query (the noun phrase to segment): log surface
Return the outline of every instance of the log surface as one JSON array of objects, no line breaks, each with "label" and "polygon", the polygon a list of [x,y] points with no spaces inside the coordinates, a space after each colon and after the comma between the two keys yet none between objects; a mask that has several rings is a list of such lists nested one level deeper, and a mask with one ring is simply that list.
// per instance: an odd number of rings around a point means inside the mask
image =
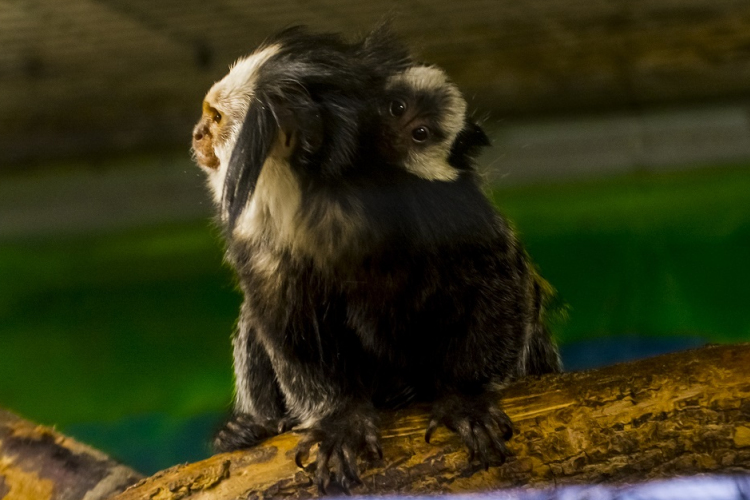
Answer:
[{"label": "log surface", "polygon": [[[609,482],[619,483],[713,471],[732,472],[750,470],[750,345],[712,346],[589,371],[548,376],[520,381],[507,389],[501,403],[518,431],[508,446],[514,454],[505,465],[485,471],[467,467],[467,453],[457,437],[445,429],[438,430],[429,445],[423,440],[428,418],[425,407],[411,408],[383,415],[382,431],[384,459],[361,474],[364,484],[356,493],[400,493],[404,494],[477,492],[514,486],[540,486]],[[308,476],[294,464],[293,455],[300,436],[287,432],[251,450],[218,455],[200,462],[173,467],[144,480],[117,496],[116,500],[159,499],[307,498],[316,494]]]},{"label": "log surface", "polygon": [[103,453],[63,435],[50,428],[32,423],[0,408],[0,500],[96,500],[108,498],[141,479],[141,475],[129,468],[118,463]]}]

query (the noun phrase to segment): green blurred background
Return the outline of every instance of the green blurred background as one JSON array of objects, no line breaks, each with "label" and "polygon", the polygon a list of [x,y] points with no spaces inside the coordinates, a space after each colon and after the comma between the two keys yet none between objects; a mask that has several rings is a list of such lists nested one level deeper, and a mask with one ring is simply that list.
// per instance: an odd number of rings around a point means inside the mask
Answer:
[{"label": "green blurred background", "polygon": [[[231,271],[222,263],[222,247],[199,172],[189,159],[187,144],[206,88],[225,73],[227,63],[276,29],[294,21],[352,33],[373,25],[395,2],[378,2],[360,10],[335,3],[302,5],[234,2],[143,2],[136,0],[58,3],[51,1],[0,3],[0,141],[4,156],[0,163],[0,406],[52,426],[106,451],[145,473],[208,456],[209,437],[231,405],[232,383],[230,338],[240,302]],[[750,55],[741,50],[750,40],[748,5],[727,0],[701,3],[701,17],[687,8],[652,0],[634,7],[594,2],[585,9],[537,0],[525,8],[471,1],[459,13],[447,2],[407,4],[393,24],[425,59],[443,65],[464,90],[493,139],[494,148],[482,159],[490,197],[515,225],[535,262],[568,306],[569,319],[554,326],[567,369],[583,369],[713,342],[750,341],[750,315],[746,314],[750,280]]]}]

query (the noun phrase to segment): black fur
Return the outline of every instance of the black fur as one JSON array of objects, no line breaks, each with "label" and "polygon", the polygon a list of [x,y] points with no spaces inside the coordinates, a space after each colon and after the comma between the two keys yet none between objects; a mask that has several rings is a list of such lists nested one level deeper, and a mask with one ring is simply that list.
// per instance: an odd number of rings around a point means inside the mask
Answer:
[{"label": "black fur", "polygon": [[477,158],[483,147],[490,146],[490,141],[483,129],[476,123],[467,119],[466,124],[453,143],[448,161],[452,165],[457,168],[464,170],[470,170],[473,166],[473,161]]},{"label": "black fur", "polygon": [[302,27],[292,27],[268,40],[267,45],[280,44],[281,50],[260,69],[255,86],[255,93],[230,160],[223,198],[223,209],[228,215],[228,228],[233,228],[257,182],[261,168],[280,129],[297,135],[297,147],[290,164],[296,171],[315,170],[323,177],[334,177],[350,166],[359,146],[363,123],[369,122],[363,115],[373,108],[375,96],[370,92],[374,88],[382,88],[388,75],[405,68],[409,61],[408,52],[383,28],[356,44],[347,44],[339,36],[331,34],[310,34]]},{"label": "black fur", "polygon": [[[248,447],[290,426],[305,424],[309,430],[296,459],[302,464],[313,444],[320,445],[314,468],[317,485],[324,491],[332,479],[345,488],[358,482],[357,458],[380,454],[376,408],[405,404],[413,400],[436,401],[428,435],[441,423],[457,431],[483,465],[502,463],[508,453],[503,442],[511,436],[511,423],[499,408],[492,387],[528,373],[559,371],[558,357],[543,322],[544,288],[509,225],[497,214],[481,190],[471,165],[478,150],[488,142],[481,128],[469,122],[454,143],[449,162],[461,171],[455,181],[429,181],[410,174],[382,153],[381,114],[387,78],[409,65],[407,51],[382,32],[351,45],[332,35],[313,35],[294,29],[271,40],[284,48],[260,69],[255,94],[233,152],[224,190],[223,209],[227,215],[228,259],[235,268],[245,297],[235,341],[235,358],[247,361],[247,373],[238,374],[238,397],[251,402],[252,412],[236,414],[217,435],[216,449],[227,450]],[[301,189],[301,204],[296,221],[306,234],[305,250],[273,239],[273,235],[262,238],[234,238],[232,230],[257,186],[258,176],[280,129],[298,135],[297,147],[288,163]],[[329,223],[334,214],[345,214],[342,224]],[[274,261],[274,273],[267,272],[267,261]]]}]

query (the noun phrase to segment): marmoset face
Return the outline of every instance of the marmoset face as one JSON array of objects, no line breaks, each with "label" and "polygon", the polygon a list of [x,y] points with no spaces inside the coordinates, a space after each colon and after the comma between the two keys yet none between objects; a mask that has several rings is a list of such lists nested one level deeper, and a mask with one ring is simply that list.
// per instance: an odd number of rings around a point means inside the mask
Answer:
[{"label": "marmoset face", "polygon": [[449,81],[442,70],[431,66],[415,66],[389,79],[386,91],[386,98],[380,111],[383,123],[380,151],[387,160],[395,164],[402,165],[405,169],[418,176],[430,180],[454,180],[458,175],[458,171],[448,163],[451,146],[465,124],[466,104],[458,89]]},{"label": "marmoset face", "polygon": [[228,74],[212,86],[206,95],[202,105],[202,116],[193,129],[192,150],[195,161],[209,175],[209,185],[216,201],[220,200],[227,169],[236,140],[254,93],[254,85],[258,71],[266,61],[279,51],[277,45],[263,48],[233,64]]}]

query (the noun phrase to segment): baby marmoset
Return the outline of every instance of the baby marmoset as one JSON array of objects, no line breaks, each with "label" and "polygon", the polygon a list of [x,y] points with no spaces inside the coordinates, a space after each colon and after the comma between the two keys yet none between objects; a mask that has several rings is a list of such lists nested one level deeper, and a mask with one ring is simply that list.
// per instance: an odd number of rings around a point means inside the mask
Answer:
[{"label": "baby marmoset", "polygon": [[383,29],[351,44],[334,35],[317,35],[295,27],[272,38],[239,62],[208,91],[193,137],[194,158],[207,175],[227,242],[227,259],[235,269],[245,298],[233,342],[236,391],[234,414],[218,434],[215,443],[218,451],[248,447],[289,427],[306,431],[297,462],[317,443],[316,482],[323,491],[331,478],[345,487],[357,482],[357,456],[380,453],[376,409],[416,400],[433,401],[433,416],[426,437],[441,423],[458,432],[474,456],[486,464],[502,463],[507,453],[504,443],[512,434],[510,421],[498,406],[495,388],[518,376],[559,370],[558,354],[543,323],[544,287],[507,222],[499,216],[481,191],[472,160],[487,140],[480,127],[467,118],[464,97],[439,69],[413,63],[406,49]]}]

